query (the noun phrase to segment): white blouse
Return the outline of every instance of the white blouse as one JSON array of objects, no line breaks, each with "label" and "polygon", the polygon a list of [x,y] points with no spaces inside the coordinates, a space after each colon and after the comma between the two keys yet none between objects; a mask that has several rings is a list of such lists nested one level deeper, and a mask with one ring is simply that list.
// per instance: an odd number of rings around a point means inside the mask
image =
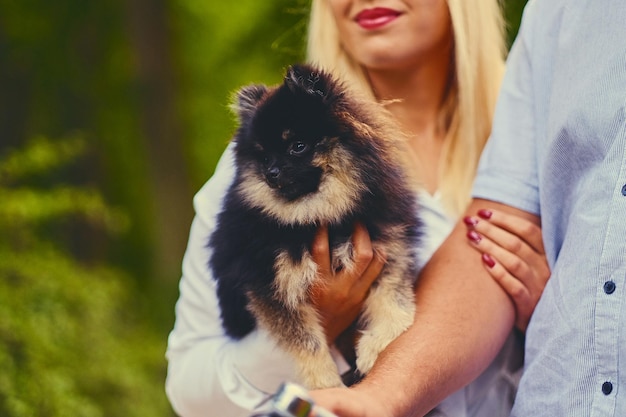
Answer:
[{"label": "white blouse", "polygon": [[[183,260],[179,299],[176,304],[176,323],[169,336],[167,349],[168,371],[166,382],[167,395],[175,411],[183,417],[248,417],[255,413],[266,411],[269,405],[265,400],[285,381],[298,382],[292,358],[281,350],[265,331],[258,329],[240,340],[232,340],[222,329],[215,282],[209,267],[211,251],[207,246],[209,237],[214,228],[222,199],[234,176],[232,151],[229,147],[222,157],[213,176],[194,197],[195,217],[192,224],[187,249]],[[513,334],[502,353],[476,381],[448,398],[429,415],[451,417],[508,416],[517,384],[516,374],[508,370],[513,363],[514,372],[520,367],[522,344],[513,340]],[[420,199],[425,230],[424,244],[420,258],[428,259],[452,229],[455,220],[445,215],[438,197],[423,193]],[[346,370],[347,365],[339,353],[333,352],[340,373]]]}]

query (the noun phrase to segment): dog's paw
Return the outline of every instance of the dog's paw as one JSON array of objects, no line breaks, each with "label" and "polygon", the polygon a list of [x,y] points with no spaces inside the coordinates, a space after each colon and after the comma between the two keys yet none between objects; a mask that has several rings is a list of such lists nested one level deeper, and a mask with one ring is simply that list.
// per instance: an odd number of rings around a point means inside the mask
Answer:
[{"label": "dog's paw", "polygon": [[362,378],[369,373],[373,366],[378,355],[367,354],[357,358],[356,365],[357,363],[357,368],[356,372],[359,377]]},{"label": "dog's paw", "polygon": [[321,355],[304,357],[300,357],[298,363],[298,373],[303,385],[309,389],[319,389],[336,387],[340,387],[344,386],[335,364],[330,354],[325,355]]},{"label": "dog's paw", "polygon": [[356,348],[357,359],[356,362],[358,371],[366,375],[371,369],[380,353],[396,338],[406,330],[412,324],[412,316],[404,313],[395,316],[395,320],[386,322],[376,320],[372,322],[370,328],[364,332],[360,338]]},{"label": "dog's paw", "polygon": [[356,363],[358,372],[362,375],[366,375],[372,368],[378,356],[391,340],[383,340],[370,332],[369,332],[362,335],[358,343],[356,350],[357,356]]},{"label": "dog's paw", "polygon": [[301,375],[303,385],[309,389],[319,389],[339,387],[343,387],[344,385],[340,376],[335,368],[332,372],[321,372],[318,370],[313,371],[310,369],[307,371],[300,373]]},{"label": "dog's paw", "polygon": [[341,378],[336,372],[332,375],[318,376],[305,382],[304,385],[311,389],[320,389],[341,387],[345,387]]}]

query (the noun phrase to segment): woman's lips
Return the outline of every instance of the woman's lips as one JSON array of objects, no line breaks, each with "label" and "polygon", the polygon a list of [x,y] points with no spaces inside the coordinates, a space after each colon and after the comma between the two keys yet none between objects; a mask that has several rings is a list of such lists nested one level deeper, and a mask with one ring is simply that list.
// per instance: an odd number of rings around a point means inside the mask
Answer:
[{"label": "woman's lips", "polygon": [[377,29],[396,19],[401,13],[395,10],[378,7],[380,8],[366,9],[357,14],[355,18],[356,23],[360,25],[363,28],[368,30]]}]

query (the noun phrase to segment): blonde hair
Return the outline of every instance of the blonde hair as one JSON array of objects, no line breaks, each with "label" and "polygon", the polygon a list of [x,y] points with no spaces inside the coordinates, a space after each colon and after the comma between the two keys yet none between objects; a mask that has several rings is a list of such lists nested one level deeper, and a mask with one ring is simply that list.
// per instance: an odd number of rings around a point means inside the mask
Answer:
[{"label": "blonde hair", "polygon": [[[441,110],[440,119],[446,132],[439,176],[439,188],[445,208],[451,215],[458,216],[464,211],[470,200],[471,189],[480,155],[490,133],[494,108],[504,68],[504,59],[506,51],[504,39],[504,24],[498,0],[447,0],[454,34],[454,47],[452,84]],[[334,18],[327,0],[312,0],[308,31],[307,60],[331,72],[342,79],[350,87],[375,99],[364,71],[342,48]]]}]

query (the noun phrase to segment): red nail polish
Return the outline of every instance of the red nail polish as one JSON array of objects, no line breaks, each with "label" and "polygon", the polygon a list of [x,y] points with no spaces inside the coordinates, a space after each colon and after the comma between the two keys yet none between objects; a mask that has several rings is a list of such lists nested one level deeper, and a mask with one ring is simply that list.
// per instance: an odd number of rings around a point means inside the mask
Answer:
[{"label": "red nail polish", "polygon": [[481,240],[481,235],[476,232],[477,231],[471,230],[467,232],[467,235],[468,239],[475,243],[479,243]]},{"label": "red nail polish", "polygon": [[492,268],[495,266],[495,262],[491,256],[485,253],[483,254],[482,255],[482,259],[485,264],[490,268]]},{"label": "red nail polish", "polygon": [[478,219],[475,218],[470,216],[467,216],[463,218],[464,223],[468,226],[474,226],[478,223]]},{"label": "red nail polish", "polygon": [[478,216],[484,219],[489,219],[492,215],[492,211],[491,211],[487,209],[480,209],[477,214],[478,214]]}]

